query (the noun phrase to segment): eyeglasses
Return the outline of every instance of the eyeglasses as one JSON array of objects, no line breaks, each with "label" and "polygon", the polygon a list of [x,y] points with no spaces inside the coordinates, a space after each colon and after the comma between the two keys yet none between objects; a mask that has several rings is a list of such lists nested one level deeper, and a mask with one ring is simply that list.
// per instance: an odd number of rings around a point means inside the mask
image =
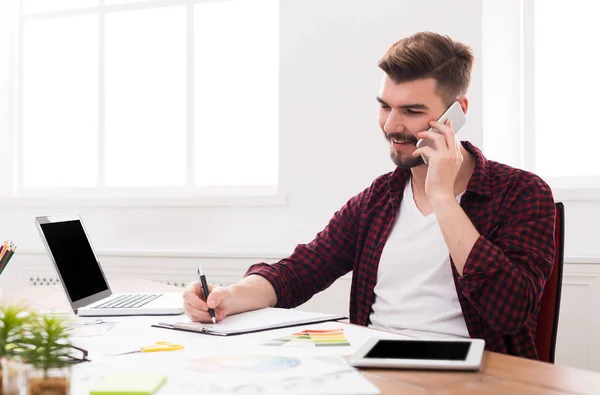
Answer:
[{"label": "eyeglasses", "polygon": [[76,351],[72,351],[72,355],[66,356],[64,357],[64,361],[71,364],[78,364],[84,362],[91,362],[91,361],[88,357],[88,351],[82,348],[71,345],[70,347]]}]

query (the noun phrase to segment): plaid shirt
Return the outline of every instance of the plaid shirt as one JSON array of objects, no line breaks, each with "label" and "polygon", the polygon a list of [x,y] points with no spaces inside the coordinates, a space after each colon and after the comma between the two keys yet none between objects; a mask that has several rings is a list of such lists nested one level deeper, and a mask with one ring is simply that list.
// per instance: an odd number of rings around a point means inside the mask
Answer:
[{"label": "plaid shirt", "polygon": [[[468,142],[463,142],[463,146],[476,158],[475,168],[460,205],[481,235],[473,247],[460,277],[452,262],[452,270],[459,300],[470,336],[485,339],[487,350],[535,359],[539,358],[535,347],[536,329],[542,291],[553,266],[555,208],[552,193],[548,185],[534,174],[487,160],[478,149]],[[251,266],[245,275],[261,275],[271,283],[277,295],[277,307],[291,308],[298,306],[329,286],[342,275],[353,271],[350,301],[350,322],[367,327],[372,309],[379,260],[401,202],[405,185],[410,178],[410,170],[397,167],[395,171],[376,178],[371,186],[349,200],[331,219],[327,226],[310,243],[298,245],[291,256],[271,265],[262,263]]]}]

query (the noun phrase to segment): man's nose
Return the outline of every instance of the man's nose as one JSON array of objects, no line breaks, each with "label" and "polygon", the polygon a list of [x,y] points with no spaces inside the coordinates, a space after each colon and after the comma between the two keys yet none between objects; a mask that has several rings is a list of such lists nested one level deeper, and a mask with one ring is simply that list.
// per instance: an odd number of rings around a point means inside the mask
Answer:
[{"label": "man's nose", "polygon": [[394,110],[389,112],[389,113],[386,121],[384,125],[384,130],[386,134],[401,132],[404,132],[405,128],[404,127],[404,120],[401,114]]}]

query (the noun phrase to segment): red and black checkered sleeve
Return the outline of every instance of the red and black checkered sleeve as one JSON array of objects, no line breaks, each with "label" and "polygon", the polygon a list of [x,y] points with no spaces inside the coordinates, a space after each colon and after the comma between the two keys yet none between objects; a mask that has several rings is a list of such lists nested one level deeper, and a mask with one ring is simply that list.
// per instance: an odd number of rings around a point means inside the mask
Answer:
[{"label": "red and black checkered sleeve", "polygon": [[274,264],[259,263],[250,267],[245,275],[260,275],[269,281],[275,290],[277,297],[277,303],[276,307],[291,308],[298,306],[308,300],[315,294],[327,288],[337,279],[352,270],[355,256],[358,227],[358,217],[360,212],[361,202],[370,189],[367,189],[349,200],[341,209],[334,214],[325,228],[317,234],[314,240],[307,244],[301,244],[296,247],[292,255]]},{"label": "red and black checkered sleeve", "polygon": [[476,242],[464,266],[463,275],[459,280],[463,293],[476,309],[479,315],[495,331],[501,334],[513,334],[523,328],[537,310],[544,286],[551,272],[554,258],[554,235],[555,207],[551,190],[547,184],[534,175],[533,178],[512,195],[512,201],[508,204],[501,224],[485,237],[482,234]]}]

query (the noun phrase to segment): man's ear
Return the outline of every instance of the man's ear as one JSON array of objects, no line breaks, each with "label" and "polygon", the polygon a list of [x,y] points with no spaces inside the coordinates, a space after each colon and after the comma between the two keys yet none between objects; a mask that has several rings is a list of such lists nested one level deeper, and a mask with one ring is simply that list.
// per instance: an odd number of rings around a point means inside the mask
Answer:
[{"label": "man's ear", "polygon": [[467,97],[463,95],[456,99],[456,101],[458,101],[464,114],[467,114],[468,108],[468,101]]}]

